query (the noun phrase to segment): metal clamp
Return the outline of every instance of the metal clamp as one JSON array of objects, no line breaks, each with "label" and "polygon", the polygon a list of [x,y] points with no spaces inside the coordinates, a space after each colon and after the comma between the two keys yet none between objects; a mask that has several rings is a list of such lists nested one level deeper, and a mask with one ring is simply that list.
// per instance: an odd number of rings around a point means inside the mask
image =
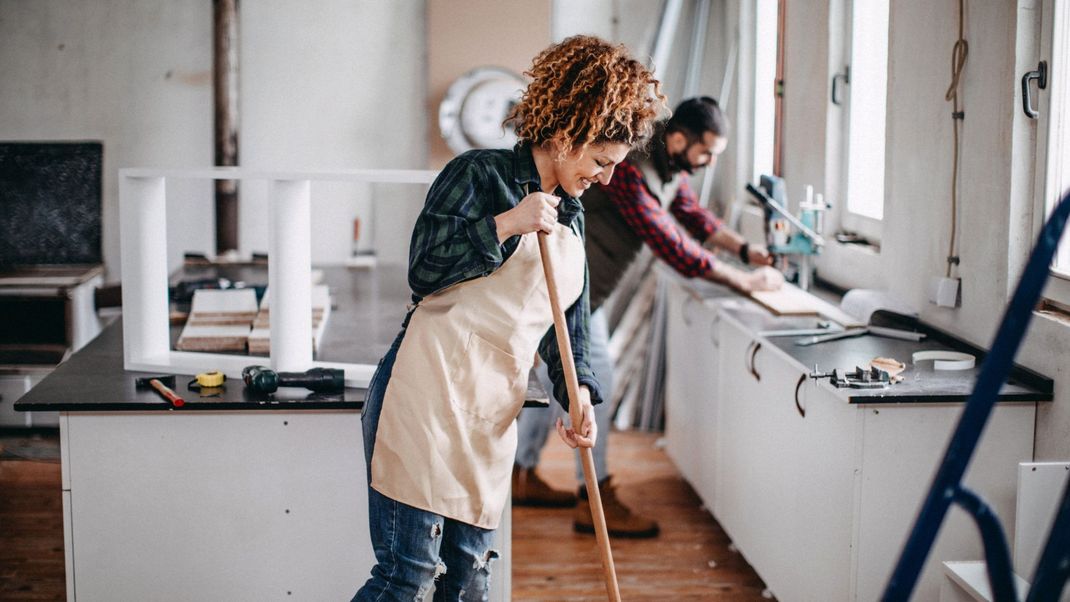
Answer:
[{"label": "metal clamp", "polygon": [[1028,118],[1036,120],[1039,116],[1039,112],[1033,107],[1032,97],[1029,85],[1030,80],[1036,80],[1038,90],[1046,89],[1047,83],[1047,64],[1044,60],[1040,61],[1036,70],[1025,73],[1021,79],[1023,111]]}]

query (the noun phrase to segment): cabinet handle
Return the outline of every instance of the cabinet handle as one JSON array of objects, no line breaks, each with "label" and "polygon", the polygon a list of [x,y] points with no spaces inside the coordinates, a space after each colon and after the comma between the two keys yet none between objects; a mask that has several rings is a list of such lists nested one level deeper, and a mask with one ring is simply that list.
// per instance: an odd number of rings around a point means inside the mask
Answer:
[{"label": "cabinet handle", "polygon": [[750,349],[749,357],[750,359],[748,369],[757,382],[761,380],[760,374],[756,371],[755,366],[756,355],[761,347],[761,342],[756,340],[752,342]]},{"label": "cabinet handle", "polygon": [[801,387],[808,377],[808,375],[804,373],[800,377],[795,388],[795,405],[798,412],[803,419],[806,415],[806,409],[801,405],[799,397],[799,392]]},{"label": "cabinet handle", "polygon": [[720,320],[720,316],[719,312],[715,313],[711,322],[710,332],[709,334],[711,342],[715,348],[719,348],[718,326]]}]

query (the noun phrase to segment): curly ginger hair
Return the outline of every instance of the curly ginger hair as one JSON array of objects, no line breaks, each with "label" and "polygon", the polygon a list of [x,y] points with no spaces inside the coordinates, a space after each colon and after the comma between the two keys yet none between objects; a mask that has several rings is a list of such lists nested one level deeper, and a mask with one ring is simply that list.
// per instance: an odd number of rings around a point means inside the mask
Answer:
[{"label": "curly ginger hair", "polygon": [[660,89],[660,83],[646,67],[632,57],[623,45],[613,45],[597,37],[580,35],[570,37],[547,48],[534,58],[530,70],[524,73],[533,79],[505,122],[514,124],[519,139],[537,146],[555,142],[560,156],[592,144],[623,143],[633,148],[644,145],[652,134],[655,121],[666,107],[666,100]]}]

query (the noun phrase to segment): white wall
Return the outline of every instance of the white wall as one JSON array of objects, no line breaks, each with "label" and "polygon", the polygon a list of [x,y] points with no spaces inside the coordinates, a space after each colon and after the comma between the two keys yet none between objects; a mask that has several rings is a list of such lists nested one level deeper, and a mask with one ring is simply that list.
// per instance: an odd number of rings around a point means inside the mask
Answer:
[{"label": "white wall", "polygon": [[[119,253],[117,170],[125,166],[206,165],[212,162],[211,123],[211,4],[194,0],[149,4],[132,0],[69,2],[58,0],[5,0],[0,3],[0,131],[0,140],[15,141],[95,139],[104,142],[103,213],[103,251],[109,279],[118,279]],[[168,229],[172,236],[188,231],[190,240],[199,244],[214,230],[212,225],[202,226],[204,211],[211,215],[210,205],[197,201],[186,215],[169,214]]]},{"label": "white wall", "polygon": [[[1020,111],[1016,92],[1022,64],[1036,63],[1015,43],[1020,19],[1033,19],[1030,13],[1020,17],[1014,2],[969,3],[965,29],[970,51],[959,94],[966,114],[961,139],[959,231],[963,305],[958,309],[939,308],[927,302],[928,278],[943,274],[950,227],[951,105],[943,99],[950,81],[950,53],[957,36],[957,4],[916,1],[892,3],[890,21],[885,214],[880,255],[852,248],[829,247],[818,264],[822,275],[845,287],[887,288],[907,297],[920,311],[924,320],[980,346],[989,346],[1034,238],[1030,178],[1030,136],[1014,129]],[[789,6],[785,109],[785,172],[790,196],[797,202],[806,183],[830,192],[829,200],[840,204],[837,170],[824,162],[836,160],[841,114],[828,101],[830,78],[839,67],[839,48],[828,48],[828,29],[842,24],[842,3],[809,0]],[[1056,380],[1055,402],[1042,405],[1037,422],[1036,459],[1051,460],[1070,458],[1070,391],[1065,386],[1070,345],[1070,326],[1048,317],[1036,317],[1017,361]]]},{"label": "white wall", "polygon": [[[210,1],[186,0],[158,3],[117,0],[70,2],[55,0],[3,0],[0,9],[0,140],[102,140],[104,144],[103,221],[104,256],[109,281],[120,278],[117,169],[132,166],[206,166],[213,162],[211,70],[212,15]],[[241,116],[240,159],[242,166],[306,168],[423,168],[425,160],[423,0],[400,0],[395,2],[320,0],[313,4],[276,1],[241,4]],[[214,252],[214,210],[209,186],[176,184],[169,191],[168,231],[171,263],[176,266],[183,250]],[[313,260],[337,259],[349,253],[352,215],[367,208],[370,191],[351,188],[325,191],[322,196],[345,200],[340,203],[318,202]],[[383,259],[405,261],[409,229],[426,191],[418,187],[388,187],[374,191],[398,207],[378,213],[376,240]],[[267,250],[263,201],[255,186],[247,186],[242,198],[240,243],[244,251]]]}]

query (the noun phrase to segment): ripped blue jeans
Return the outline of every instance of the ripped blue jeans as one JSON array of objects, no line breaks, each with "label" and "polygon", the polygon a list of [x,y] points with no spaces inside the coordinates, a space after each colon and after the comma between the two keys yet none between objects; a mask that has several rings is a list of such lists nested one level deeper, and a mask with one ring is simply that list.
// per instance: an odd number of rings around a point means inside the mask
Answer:
[{"label": "ripped blue jeans", "polygon": [[372,569],[371,576],[354,597],[352,601],[423,601],[434,586],[434,601],[459,600],[483,601],[488,599],[491,563],[499,554],[491,548],[495,531],[474,526],[404,504],[381,494],[370,486],[372,454],[385,391],[408,321],[407,317],[405,324],[386,356],[382,359],[369,385],[362,414],[365,455],[369,481],[368,496],[370,533],[377,563]]}]

